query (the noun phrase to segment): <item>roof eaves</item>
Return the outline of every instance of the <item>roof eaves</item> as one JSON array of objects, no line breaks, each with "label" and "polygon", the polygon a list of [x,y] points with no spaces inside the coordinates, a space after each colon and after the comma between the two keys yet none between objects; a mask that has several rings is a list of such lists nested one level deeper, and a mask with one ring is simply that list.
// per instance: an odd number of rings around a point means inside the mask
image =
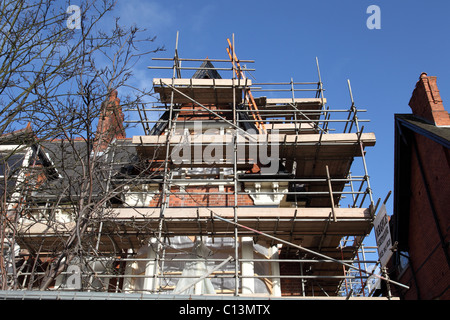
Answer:
[{"label": "roof eaves", "polygon": [[450,127],[439,127],[429,123],[413,115],[409,114],[395,114],[395,121],[401,125],[436,142],[447,148],[450,148]]}]

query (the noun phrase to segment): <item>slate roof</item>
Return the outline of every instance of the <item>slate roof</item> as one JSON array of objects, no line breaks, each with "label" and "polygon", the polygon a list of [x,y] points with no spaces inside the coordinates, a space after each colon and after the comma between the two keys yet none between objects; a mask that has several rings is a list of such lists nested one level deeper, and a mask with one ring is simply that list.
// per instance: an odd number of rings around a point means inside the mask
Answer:
[{"label": "slate roof", "polygon": [[194,74],[191,79],[222,79],[222,78],[214,66],[209,60],[205,60],[199,68]]},{"label": "slate roof", "polygon": [[[86,141],[82,140],[66,141],[68,140],[57,140],[53,141],[42,141],[40,145],[52,163],[51,165],[57,173],[57,178],[46,180],[37,193],[33,193],[33,197],[35,201],[58,198],[64,201],[69,201],[74,200],[81,195],[83,183],[88,176],[85,172],[87,168],[88,159],[92,154],[92,150],[89,146]],[[132,145],[130,140],[125,139],[118,141],[118,145],[99,155],[95,163],[92,185],[92,196],[99,197],[106,194],[107,190],[106,182],[109,176],[126,175],[126,168],[138,162],[134,145]]]}]

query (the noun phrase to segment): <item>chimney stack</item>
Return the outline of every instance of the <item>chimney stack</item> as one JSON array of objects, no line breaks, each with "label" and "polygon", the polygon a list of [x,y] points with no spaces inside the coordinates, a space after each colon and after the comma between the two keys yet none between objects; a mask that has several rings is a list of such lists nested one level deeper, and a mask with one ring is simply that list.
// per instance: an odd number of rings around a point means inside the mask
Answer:
[{"label": "chimney stack", "polygon": [[437,126],[450,126],[450,117],[448,113],[444,108],[443,104],[437,85],[436,76],[429,76],[425,73],[422,73],[417,83],[410,100],[409,105],[411,107],[413,114]]},{"label": "chimney stack", "polygon": [[124,121],[124,115],[121,108],[120,103],[120,99],[116,96],[118,95],[117,90],[111,90],[108,100],[103,102],[102,105],[100,117],[98,123],[95,142],[94,149],[97,152],[101,152],[107,149],[110,143],[115,139],[121,139],[126,138],[126,135],[123,123]]}]

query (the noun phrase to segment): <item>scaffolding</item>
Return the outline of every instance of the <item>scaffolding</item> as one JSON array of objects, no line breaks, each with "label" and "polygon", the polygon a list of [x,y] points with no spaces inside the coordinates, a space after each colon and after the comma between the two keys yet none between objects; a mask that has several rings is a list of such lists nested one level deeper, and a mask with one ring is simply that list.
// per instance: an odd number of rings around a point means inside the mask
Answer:
[{"label": "scaffolding", "polygon": [[[153,112],[169,112],[166,128],[165,143],[164,173],[161,182],[164,187],[158,227],[159,238],[165,231],[171,230],[173,235],[189,233],[199,237],[231,236],[234,240],[234,274],[227,275],[235,280],[234,295],[242,294],[240,282],[245,277],[240,271],[240,264],[258,261],[239,258],[238,241],[244,237],[264,237],[271,240],[271,245],[284,243],[287,247],[286,255],[293,249],[311,254],[309,259],[267,259],[262,261],[269,262],[297,263],[301,265],[301,274],[290,276],[260,276],[260,278],[299,278],[302,283],[302,295],[306,295],[305,281],[313,283],[318,279],[342,279],[346,287],[351,286],[350,280],[357,278],[361,281],[368,278],[368,273],[361,269],[361,263],[367,266],[367,261],[358,259],[358,267],[354,266],[354,257],[363,246],[363,238],[370,230],[374,214],[374,203],[366,164],[364,147],[374,145],[375,139],[369,134],[364,134],[360,124],[369,121],[358,117],[363,110],[356,109],[350,85],[348,81],[351,104],[350,109],[332,110],[327,106],[317,57],[318,82],[296,82],[274,83],[253,83],[245,74],[255,70],[241,64],[252,64],[254,60],[238,60],[234,47],[234,35],[227,48],[229,59],[183,59],[178,56],[178,34],[173,58],[153,58],[158,61],[173,62],[172,67],[154,66],[148,68],[172,70],[173,78],[158,78],[153,81],[155,92],[160,95],[160,101],[150,109],[140,108],[127,110],[138,112],[146,136],[133,139],[143,155],[153,155],[163,142],[160,138],[152,137],[149,124],[160,125],[161,119],[152,120],[147,114]],[[232,166],[232,173],[225,177],[215,178],[213,182],[233,185],[232,205],[228,208],[205,208],[189,209],[196,218],[188,222],[189,214],[175,219],[169,209],[167,196],[171,187],[186,183],[208,183],[203,179],[173,178],[167,170],[172,145],[178,145],[182,140],[171,139],[176,126],[185,128],[199,120],[195,118],[184,119],[181,124],[171,120],[176,112],[209,112],[215,119],[201,120],[203,124],[222,122],[227,124],[236,132],[246,134],[243,128],[250,124],[260,134],[266,134],[267,139],[275,130],[283,136],[276,143],[279,147],[285,162],[293,172],[301,173],[301,161],[289,163],[289,156],[311,158],[314,165],[320,164],[320,157],[324,149],[333,154],[341,153],[343,159],[348,151],[347,160],[335,165],[331,159],[309,177],[299,174],[275,178],[271,183],[309,184],[310,190],[269,191],[249,190],[239,192],[239,184],[261,183],[261,178],[243,177],[238,174],[243,168],[238,166],[237,137],[224,143],[233,143],[234,158],[224,162]],[[290,209],[239,208],[237,201],[239,196],[249,194],[255,196],[285,196],[295,198],[295,205]],[[340,237],[339,223],[360,223],[358,231],[348,231],[354,234],[354,242],[350,249],[340,246],[341,257],[333,257],[320,253],[329,234]],[[303,275],[303,264],[324,264],[336,260],[345,269],[342,275],[331,273],[324,275]],[[295,242],[296,233],[321,232],[317,253]],[[341,198],[350,196],[353,200],[350,208],[364,208],[365,199],[369,198],[369,205],[360,218],[345,218],[344,209],[338,207]],[[199,72],[232,72],[229,79],[213,79],[182,78],[181,73],[188,70]],[[327,219],[309,219],[311,225],[304,230],[297,229],[295,223],[308,221],[297,217],[309,210],[313,212],[323,211]],[[364,176],[341,176],[349,169],[354,156],[360,156],[363,162]],[[289,98],[268,98],[264,96],[254,98],[252,93],[266,92],[270,96],[279,93],[287,94]],[[333,124],[343,124],[342,136],[331,135]],[[199,67],[180,66],[192,62],[205,62],[209,62]],[[346,119],[331,119],[335,113],[348,114]],[[231,67],[213,67],[212,63],[231,63]],[[189,196],[192,192],[179,189],[177,196]],[[212,196],[222,194],[208,191],[194,193]],[[212,109],[211,105],[227,104],[228,108]],[[319,294],[328,294],[318,282]],[[296,98],[299,93],[307,93],[310,97]],[[227,120],[223,115],[231,112],[232,118]],[[366,295],[363,289],[353,295]],[[273,214],[263,215],[267,211],[277,211]],[[359,272],[358,276],[351,274],[351,270]],[[350,191],[344,191],[344,186],[350,186]],[[196,223],[198,228],[196,232],[192,231]],[[302,202],[308,197],[308,205]],[[342,293],[342,284],[337,291]],[[315,286],[311,285],[313,296]],[[359,184],[356,190],[352,185]],[[339,166],[344,167],[341,174]],[[333,159],[336,163],[342,159]],[[178,233],[176,224],[180,225]],[[198,164],[207,167],[206,163]],[[335,150],[337,143],[339,151]]]},{"label": "scaffolding", "polygon": [[[139,119],[126,122],[141,125],[145,135],[133,137],[131,142],[139,158],[151,162],[158,175],[142,179],[142,188],[127,189],[128,197],[145,197],[145,206],[127,206],[111,208],[114,218],[99,222],[98,229],[93,231],[98,240],[91,268],[82,274],[90,279],[90,290],[103,291],[105,282],[115,281],[115,292],[161,294],[220,294],[236,296],[250,296],[261,292],[271,296],[370,296],[369,278],[374,278],[394,282],[372,271],[378,260],[366,259],[365,237],[370,233],[378,204],[374,202],[365,156],[365,148],[375,145],[375,134],[365,132],[362,124],[369,121],[358,117],[367,110],[356,109],[349,80],[350,108],[334,109],[328,108],[317,57],[316,62],[318,81],[306,82],[255,83],[248,77],[254,69],[246,67],[254,60],[241,60],[236,57],[234,35],[228,42],[228,59],[187,59],[178,57],[178,33],[173,58],[152,58],[172,66],[151,66],[152,70],[165,70],[171,72],[171,78],[153,78],[154,91],[160,98],[150,107],[144,105],[124,110],[138,115]],[[251,152],[263,146],[275,151],[278,158],[267,156],[271,163],[276,162],[276,170],[252,156]],[[197,149],[203,156],[206,148],[212,148],[220,157],[193,159]],[[356,176],[350,171],[355,157],[361,160],[362,174]],[[106,264],[115,265],[115,273],[103,271]],[[203,201],[202,198],[225,200],[225,204]],[[41,239],[40,246],[53,241],[48,235]],[[195,71],[194,76],[183,79],[182,73]],[[242,205],[245,199],[253,200],[253,205]],[[103,285],[93,285],[93,279],[99,279]],[[157,205],[147,206],[155,196]],[[109,176],[108,183],[114,184],[116,178]],[[221,78],[224,73],[230,74],[229,78]],[[118,250],[127,254],[117,255]]]}]

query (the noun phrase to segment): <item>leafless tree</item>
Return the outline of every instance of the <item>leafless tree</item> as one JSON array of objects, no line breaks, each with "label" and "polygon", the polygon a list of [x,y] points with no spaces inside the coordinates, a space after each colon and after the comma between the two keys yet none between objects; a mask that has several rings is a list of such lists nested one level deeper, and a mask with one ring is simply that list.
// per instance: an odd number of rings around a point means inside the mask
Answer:
[{"label": "leafless tree", "polygon": [[[17,288],[27,286],[31,288],[39,282],[41,291],[47,289],[61,272],[66,269],[72,259],[83,255],[84,250],[95,251],[95,247],[89,237],[112,203],[122,189],[121,185],[109,185],[111,176],[117,174],[121,167],[113,163],[115,151],[113,138],[119,135],[116,127],[106,127],[100,130],[104,117],[123,116],[114,114],[117,99],[109,101],[111,96],[122,90],[128,94],[120,103],[123,107],[136,105],[152,93],[131,85],[134,65],[142,58],[163,49],[153,45],[154,37],[146,37],[146,32],[135,26],[122,27],[118,18],[113,18],[115,1],[85,1],[80,7],[80,29],[67,27],[69,14],[65,11],[69,5],[61,6],[61,2],[50,0],[7,0],[0,3],[0,129],[0,143],[20,146],[0,152],[0,164],[2,168],[1,221],[0,242],[2,253],[9,251],[10,256],[14,256],[13,249],[20,236],[17,232],[21,226],[21,219],[25,218],[45,227],[44,231],[59,230],[54,219],[56,211],[66,207],[72,216],[72,227],[67,230],[67,224],[62,224],[65,229],[55,239],[55,250],[51,263],[40,264],[41,246],[26,247],[30,257],[17,264],[6,260],[6,253],[0,256],[1,289]],[[19,284],[19,270],[29,270],[30,277]],[[23,172],[21,165],[26,155],[31,165]],[[42,215],[43,198],[47,207]],[[42,271],[45,276],[39,276],[37,271]],[[27,130],[17,131],[25,126]]]}]

